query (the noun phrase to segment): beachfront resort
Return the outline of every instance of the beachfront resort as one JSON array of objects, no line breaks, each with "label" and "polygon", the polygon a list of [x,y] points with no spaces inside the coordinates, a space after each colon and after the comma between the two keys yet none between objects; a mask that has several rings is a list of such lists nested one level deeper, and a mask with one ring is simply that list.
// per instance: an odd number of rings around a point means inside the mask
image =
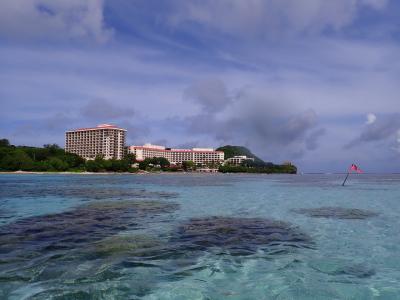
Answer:
[{"label": "beachfront resort", "polygon": [[157,172],[161,171],[172,172],[187,171],[233,173],[284,173],[297,174],[297,168],[289,162],[279,165],[264,161],[255,155],[248,148],[241,146],[227,145],[216,148],[193,148],[189,149],[171,148],[165,146],[150,144],[126,146],[126,140],[127,130],[118,126],[109,124],[101,124],[94,127],[81,128],[65,131],[65,150],[56,144],[45,144],[43,148],[28,146],[14,146],[6,139],[0,140],[0,172],[90,172],[94,173],[101,172]]},{"label": "beachfront resort", "polygon": [[78,155],[87,160],[94,159],[100,155],[105,159],[122,159],[125,153],[126,129],[120,128],[114,125],[106,124],[100,124],[95,127],[89,128],[82,128],[66,131],[65,136],[65,151],[69,153],[73,153]]},{"label": "beachfront resort", "polygon": [[[101,155],[105,160],[112,159],[121,159],[127,154],[134,154],[137,161],[143,161],[147,158],[161,157],[166,159],[172,164],[176,165],[181,164],[186,161],[192,161],[197,165],[220,164],[225,162],[224,152],[216,150],[212,148],[201,148],[183,149],[169,148],[165,146],[155,145],[147,143],[141,146],[134,145],[130,146],[126,146],[126,134],[127,130],[114,125],[106,124],[100,124],[95,127],[87,128],[82,128],[66,131],[65,146],[66,152],[77,154],[87,160],[92,160]],[[245,156],[236,156],[226,160],[230,163],[235,164],[240,164],[247,159],[254,160],[254,158],[248,158]]]}]

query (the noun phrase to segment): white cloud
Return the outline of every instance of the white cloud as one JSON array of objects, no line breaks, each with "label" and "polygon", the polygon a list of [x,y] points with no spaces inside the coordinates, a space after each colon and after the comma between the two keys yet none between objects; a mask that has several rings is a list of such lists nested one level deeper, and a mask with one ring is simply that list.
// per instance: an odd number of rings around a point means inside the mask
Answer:
[{"label": "white cloud", "polygon": [[385,143],[390,140],[393,145],[394,136],[397,140],[398,136],[398,130],[400,126],[400,114],[396,113],[394,114],[387,115],[378,119],[375,118],[374,122],[365,124],[363,128],[358,136],[345,146],[348,149],[359,146],[360,144],[371,143]]},{"label": "white cloud", "polygon": [[251,0],[247,1],[237,0],[205,0],[203,1],[177,1],[175,13],[169,18],[171,24],[178,26],[185,22],[195,22],[223,32],[235,35],[250,35],[248,36],[272,34],[281,37],[282,34],[287,34],[299,32],[308,33],[314,33],[322,31],[327,28],[338,30],[350,24],[357,16],[360,8],[366,6],[379,11],[388,5],[386,0],[337,0],[333,1],[319,0],[297,1],[299,0]]},{"label": "white cloud", "polygon": [[[194,140],[201,145],[218,145],[232,136],[232,143],[246,145],[269,160],[278,161],[295,157],[300,166],[306,162],[309,170],[317,170],[322,164],[334,169],[342,162],[363,156],[364,161],[382,168],[373,151],[399,156],[391,149],[400,149],[399,123],[386,124],[387,114],[400,114],[398,100],[400,89],[397,80],[400,69],[398,40],[352,39],[350,35],[318,35],[326,29],[339,30],[347,27],[365,7],[378,10],[385,8],[386,1],[361,0],[335,1],[254,0],[242,1],[204,0],[200,5],[188,0],[178,2],[176,11],[169,10],[173,24],[196,32],[188,32],[190,39],[175,39],[169,30],[160,30],[134,20],[129,11],[127,21],[147,38],[157,36],[157,43],[116,37],[112,47],[99,47],[96,43],[82,47],[82,43],[56,43],[50,47],[41,43],[7,44],[0,45],[0,93],[5,107],[0,113],[4,125],[0,131],[3,136],[17,123],[35,122],[46,116],[56,115],[55,120],[61,120],[61,111],[73,116],[91,99],[103,98],[120,107],[135,111],[131,121],[136,127],[128,130],[135,138],[141,133],[140,140],[145,141],[166,138],[172,145]],[[103,20],[103,6],[101,1],[65,0],[2,0],[0,4],[0,38],[8,37],[25,41],[32,39],[92,40],[105,41],[111,35]],[[364,140],[362,155],[357,147],[342,149],[343,144],[362,134],[356,120],[367,115],[365,127],[372,127],[360,137]],[[177,118],[197,121],[197,134],[183,132],[190,124],[168,122]],[[32,141],[39,144],[63,138],[61,130],[52,136],[43,136]],[[275,40],[263,39],[266,35],[279,36],[303,33],[307,35]],[[196,84],[207,78],[220,78],[226,87],[217,82]],[[29,134],[19,136],[17,142],[30,143]],[[107,118],[106,113],[122,114],[111,110],[95,113],[102,118]],[[385,157],[390,168],[397,166],[390,157]],[[88,126],[95,121],[85,118],[80,120]],[[224,125],[217,133],[213,122]],[[137,130],[142,123],[149,131]],[[164,26],[163,18],[157,18],[158,24]],[[193,102],[193,92],[201,101]],[[204,118],[213,112],[212,118]],[[143,10],[142,15],[151,13]]]},{"label": "white cloud", "polygon": [[361,3],[363,4],[371,7],[378,10],[386,7],[388,3],[388,0],[362,0]]},{"label": "white cloud", "polygon": [[391,148],[391,149],[400,154],[400,129],[398,129],[396,134],[396,138],[395,142]]},{"label": "white cloud", "polygon": [[111,37],[112,31],[105,27],[103,19],[103,0],[34,0],[30,1],[20,0],[3,0],[0,4],[0,36],[12,39],[18,39],[25,40],[30,38],[35,39],[51,39],[55,40],[76,39],[93,39],[98,42],[105,42]]},{"label": "white cloud", "polygon": [[371,113],[367,114],[367,119],[366,124],[372,124],[376,121],[376,117],[377,118],[375,114]]}]

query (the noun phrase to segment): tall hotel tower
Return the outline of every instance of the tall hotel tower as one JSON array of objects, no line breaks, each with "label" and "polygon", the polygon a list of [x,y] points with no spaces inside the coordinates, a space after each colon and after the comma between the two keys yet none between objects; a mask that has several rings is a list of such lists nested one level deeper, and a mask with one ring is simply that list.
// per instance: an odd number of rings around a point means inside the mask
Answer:
[{"label": "tall hotel tower", "polygon": [[126,130],[110,124],[102,124],[92,128],[82,128],[74,130],[66,131],[66,152],[74,153],[86,159],[93,159],[100,154],[105,159],[121,159],[124,157],[125,147],[125,142]]}]

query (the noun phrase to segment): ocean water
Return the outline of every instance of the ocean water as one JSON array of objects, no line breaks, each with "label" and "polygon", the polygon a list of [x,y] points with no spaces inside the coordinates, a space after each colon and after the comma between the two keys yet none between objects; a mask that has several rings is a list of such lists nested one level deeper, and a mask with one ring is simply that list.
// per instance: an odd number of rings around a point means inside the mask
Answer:
[{"label": "ocean water", "polygon": [[400,299],[400,175],[351,175],[345,187],[341,186],[343,175],[247,175],[211,174],[87,175],[19,175],[0,175],[0,299]]}]

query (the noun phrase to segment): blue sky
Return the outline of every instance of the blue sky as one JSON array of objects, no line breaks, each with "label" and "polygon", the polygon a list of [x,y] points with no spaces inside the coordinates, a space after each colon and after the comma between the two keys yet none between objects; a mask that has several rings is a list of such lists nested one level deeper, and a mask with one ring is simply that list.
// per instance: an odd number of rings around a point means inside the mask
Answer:
[{"label": "blue sky", "polygon": [[353,161],[369,172],[400,172],[400,56],[400,2],[393,0],[304,0],[248,0],[159,1],[97,0],[3,0],[0,6],[0,135],[15,144],[40,145],[53,142],[64,146],[64,131],[75,127],[95,125],[99,123],[112,123],[128,128],[128,145],[148,142],[187,147],[216,147],[227,144],[245,145],[267,161],[282,162],[290,159],[305,172],[343,172]]}]

